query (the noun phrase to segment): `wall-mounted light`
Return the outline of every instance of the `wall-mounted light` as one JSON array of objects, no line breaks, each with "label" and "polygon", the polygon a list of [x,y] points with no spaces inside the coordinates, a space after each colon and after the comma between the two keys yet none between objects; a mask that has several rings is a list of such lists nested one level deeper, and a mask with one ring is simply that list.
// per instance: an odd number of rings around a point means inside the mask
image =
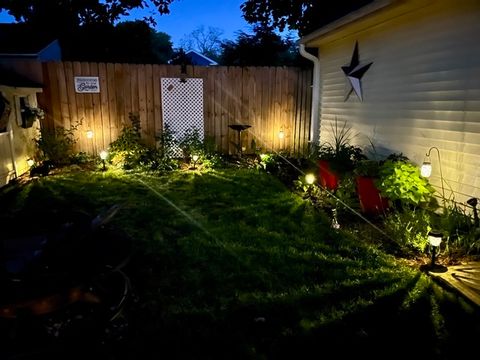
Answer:
[{"label": "wall-mounted light", "polygon": [[33,166],[35,163],[36,162],[32,159],[30,158],[28,159],[27,160],[27,164],[29,167],[33,167]]},{"label": "wall-mounted light", "polygon": [[436,150],[438,158],[440,175],[442,194],[443,201],[445,202],[445,197],[444,182],[442,168],[441,162],[440,153],[439,149],[436,147],[431,147],[426,154],[424,161],[422,164],[421,169],[421,175],[424,177],[430,177],[432,172],[432,166],[430,158],[430,155],[432,150]]},{"label": "wall-mounted light", "polygon": [[94,134],[93,130],[87,130],[86,133],[86,137],[89,139],[93,139]]},{"label": "wall-mounted light", "polygon": [[278,137],[279,139],[283,139],[285,138],[285,134],[284,130],[280,130],[278,133]]},{"label": "wall-mounted light", "polygon": [[100,158],[102,161],[103,168],[101,169],[104,171],[106,171],[106,167],[105,160],[106,160],[108,156],[108,152],[105,150],[101,150],[99,154]]}]

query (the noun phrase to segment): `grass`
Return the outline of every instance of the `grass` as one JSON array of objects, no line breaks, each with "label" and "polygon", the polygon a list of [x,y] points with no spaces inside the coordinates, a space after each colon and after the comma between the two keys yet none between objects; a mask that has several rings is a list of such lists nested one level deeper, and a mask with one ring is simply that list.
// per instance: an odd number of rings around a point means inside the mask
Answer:
[{"label": "grass", "polygon": [[429,356],[433,358],[456,358],[473,350],[474,339],[480,334],[478,311],[454,295],[436,286],[429,278],[355,236],[330,229],[330,221],[270,175],[253,170],[230,169],[204,173],[180,171],[161,176],[88,172],[67,172],[39,179],[22,186],[9,186],[0,192],[0,205],[7,210],[0,218],[7,233],[19,232],[16,224],[28,222],[27,232],[47,231],[61,224],[71,213],[84,212],[94,215],[114,204],[123,206],[112,222],[133,237],[136,251],[127,271],[133,282],[137,298],[129,307],[129,334],[123,341],[103,350],[113,358],[245,359],[300,358],[363,355],[373,358],[392,356]]}]

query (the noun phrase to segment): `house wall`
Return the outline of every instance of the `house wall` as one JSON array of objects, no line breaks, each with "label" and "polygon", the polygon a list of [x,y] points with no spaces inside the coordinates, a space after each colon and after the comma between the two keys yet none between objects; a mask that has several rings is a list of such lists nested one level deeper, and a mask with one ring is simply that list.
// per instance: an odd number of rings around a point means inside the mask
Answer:
[{"label": "house wall", "polygon": [[[443,174],[452,191],[448,190],[446,194],[461,202],[472,196],[480,197],[480,44],[477,37],[480,32],[480,2],[472,0],[452,1],[439,0],[435,1],[419,1],[417,9],[407,8],[387,9],[339,29],[317,41],[321,63],[321,125],[320,142],[331,140],[330,129],[336,117],[340,123],[346,121],[358,135],[353,142],[368,147],[370,140],[382,153],[402,152],[418,164],[422,163],[426,152],[432,146],[436,146],[440,151]],[[360,102],[354,93],[344,102],[345,96],[350,86],[340,66],[349,65],[356,40],[358,41],[360,64],[374,63],[362,78],[364,102]],[[437,152],[432,152],[433,173],[430,181],[438,188],[440,182]],[[400,3],[409,5],[417,3],[409,1]]]},{"label": "house wall", "polygon": [[11,180],[29,171],[29,167],[26,160],[34,157],[35,147],[33,139],[37,137],[39,129],[39,121],[36,121],[31,128],[25,129],[21,127],[20,103],[19,96],[26,96],[31,107],[37,107],[37,102],[35,89],[1,87],[0,90],[5,98],[9,101],[12,108],[7,132],[0,134],[0,187],[6,184]]}]

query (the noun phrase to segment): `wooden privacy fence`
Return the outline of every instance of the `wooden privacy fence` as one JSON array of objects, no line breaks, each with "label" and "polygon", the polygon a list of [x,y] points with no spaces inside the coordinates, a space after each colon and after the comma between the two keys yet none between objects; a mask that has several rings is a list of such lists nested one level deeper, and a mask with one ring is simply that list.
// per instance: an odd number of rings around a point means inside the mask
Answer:
[{"label": "wooden privacy fence", "polygon": [[[39,96],[40,105],[46,110],[45,127],[60,126],[67,128],[80,123],[76,133],[78,151],[95,152],[105,148],[118,137],[124,125],[129,125],[129,113],[137,113],[140,117],[143,140],[149,145],[155,145],[156,136],[163,131],[161,91],[161,78],[176,78],[181,76],[181,67],[172,65],[146,65],[78,62],[51,62],[43,64],[44,92]],[[308,143],[311,107],[311,71],[296,68],[278,67],[209,67],[187,66],[187,78],[203,78],[203,102],[205,136],[213,137],[219,150],[226,153],[234,153],[237,133],[227,126],[231,124],[249,124],[251,128],[242,133],[242,145],[250,152],[252,140],[263,150],[287,150],[297,155],[305,151]],[[74,77],[99,77],[100,93],[76,93],[74,85]],[[86,138],[87,130],[93,130],[94,138]],[[278,137],[281,130],[285,138]]]}]

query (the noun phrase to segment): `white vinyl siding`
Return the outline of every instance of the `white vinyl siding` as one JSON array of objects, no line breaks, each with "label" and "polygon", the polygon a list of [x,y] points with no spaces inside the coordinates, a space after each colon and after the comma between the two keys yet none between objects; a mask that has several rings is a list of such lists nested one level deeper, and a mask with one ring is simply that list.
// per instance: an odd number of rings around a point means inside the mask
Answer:
[{"label": "white vinyl siding", "polygon": [[[383,153],[402,152],[419,165],[430,146],[437,146],[440,150],[444,178],[454,190],[456,200],[463,202],[470,196],[480,197],[480,41],[480,1],[465,0],[458,2],[438,0],[418,9],[390,19],[387,12],[374,15],[378,18],[377,25],[367,27],[346,36],[343,28],[340,37],[329,34],[327,42],[320,42],[319,51],[321,66],[321,142],[328,141],[332,122],[336,117],[340,123],[346,121],[358,135],[353,142],[367,146],[370,139]],[[355,41],[358,41],[360,65],[374,62],[362,79],[364,101],[360,102],[353,92],[345,102],[345,96],[350,86],[340,67],[350,63]],[[431,180],[434,185],[439,185],[439,166],[436,152],[432,152],[433,174]],[[364,21],[372,23],[372,17]]]}]

